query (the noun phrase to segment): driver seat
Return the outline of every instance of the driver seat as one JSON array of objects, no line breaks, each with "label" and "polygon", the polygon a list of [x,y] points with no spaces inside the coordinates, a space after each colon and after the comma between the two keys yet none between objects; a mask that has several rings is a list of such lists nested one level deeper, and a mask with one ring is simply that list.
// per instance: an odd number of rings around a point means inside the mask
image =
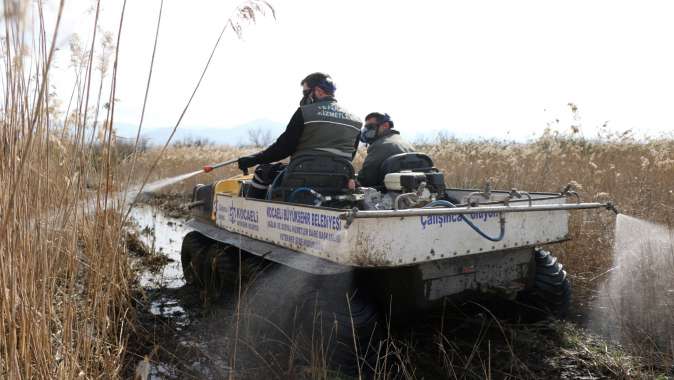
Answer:
[{"label": "driver seat", "polygon": [[343,194],[348,191],[348,184],[350,180],[355,178],[355,170],[350,160],[337,156],[316,154],[318,155],[304,155],[293,158],[290,162],[278,188],[273,190],[274,199],[281,200],[287,200],[287,197],[294,191],[300,188],[308,188],[323,195],[332,195]]}]

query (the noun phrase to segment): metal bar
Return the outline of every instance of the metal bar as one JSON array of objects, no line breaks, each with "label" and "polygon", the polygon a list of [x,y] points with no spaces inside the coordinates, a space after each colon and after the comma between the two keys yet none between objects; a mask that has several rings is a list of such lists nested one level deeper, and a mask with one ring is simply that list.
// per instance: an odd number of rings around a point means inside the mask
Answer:
[{"label": "metal bar", "polygon": [[375,218],[398,217],[438,215],[472,214],[488,212],[506,213],[521,212],[537,212],[548,211],[571,210],[605,208],[610,209],[611,205],[603,203],[575,203],[571,204],[538,205],[528,206],[501,206],[442,208],[420,208],[400,210],[377,210],[369,211],[351,210],[340,215],[340,218],[348,220],[355,218]]},{"label": "metal bar", "polygon": [[236,159],[233,159],[222,162],[215,164],[209,165],[214,169],[227,165],[234,163],[238,161],[238,159],[234,158]]},{"label": "metal bar", "polygon": [[213,170],[223,166],[238,162],[238,159],[233,159],[214,164],[205,165],[202,170],[206,173],[208,173]]}]

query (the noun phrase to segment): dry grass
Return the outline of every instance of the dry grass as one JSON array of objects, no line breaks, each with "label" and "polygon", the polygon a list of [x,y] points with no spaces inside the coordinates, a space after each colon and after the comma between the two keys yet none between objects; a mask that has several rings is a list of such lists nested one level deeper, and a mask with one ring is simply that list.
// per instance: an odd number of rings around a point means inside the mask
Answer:
[{"label": "dry grass", "polygon": [[[127,260],[121,209],[114,201],[114,191],[123,188],[132,173],[151,173],[152,180],[195,170],[207,163],[218,162],[245,154],[244,150],[222,150],[215,147],[177,147],[164,153],[152,149],[139,156],[132,153],[118,156],[111,127],[114,116],[114,88],[102,85],[116,76],[116,42],[111,34],[91,35],[91,46],[81,46],[75,39],[72,44],[73,98],[60,108],[50,92],[49,74],[53,59],[56,30],[45,30],[41,2],[4,1],[3,6],[5,30],[2,46],[3,97],[0,112],[0,235],[0,378],[119,378],[125,355],[134,356],[125,350],[132,317],[129,286],[134,281]],[[496,188],[518,188],[531,191],[555,191],[574,180],[584,200],[612,198],[625,213],[671,227],[674,196],[674,140],[637,141],[628,135],[605,135],[596,140],[546,132],[537,140],[526,144],[492,141],[464,142],[441,138],[437,144],[419,146],[419,150],[429,153],[446,175],[446,182],[454,187],[481,187],[488,178]],[[584,302],[601,285],[603,273],[612,268],[613,217],[607,213],[581,212],[572,219],[573,240],[557,247]],[[458,347],[453,337],[440,334],[434,337],[438,350],[431,360],[443,362],[443,377],[457,377],[456,368],[460,366],[465,377],[491,377],[492,348],[479,326],[474,350]],[[604,357],[609,376],[633,377],[633,361],[600,349],[571,329],[563,328],[562,336],[549,341],[570,345],[564,349],[588,352],[587,362]],[[529,338],[529,331],[501,325],[495,317],[484,320],[507,344],[499,346],[511,357],[512,372],[500,375],[530,376],[532,371],[515,358],[527,355],[516,348],[536,341],[540,335]],[[416,377],[411,361],[420,360],[412,340],[389,340],[387,349],[407,379]],[[651,354],[662,363],[653,365],[653,373],[672,362],[673,346],[664,346],[655,339],[645,349],[640,339],[637,354]],[[211,174],[204,174],[166,189],[174,193],[188,193],[194,184],[237,172],[233,166]],[[248,2],[240,8],[240,20],[252,19],[266,2]],[[229,27],[240,34],[242,23],[230,21]],[[638,334],[648,337],[649,331],[638,330]],[[27,19],[36,20],[34,25],[26,24]],[[98,9],[91,16],[94,24]],[[362,162],[362,151],[355,163]]]},{"label": "dry grass", "polygon": [[[132,352],[127,351],[127,341],[134,326],[130,286],[136,280],[130,269],[125,241],[125,209],[117,191],[127,187],[128,182],[152,173],[153,163],[142,163],[134,169],[135,153],[144,149],[143,143],[133,147],[117,145],[112,127],[115,113],[118,55],[126,2],[122,7],[115,33],[104,32],[99,24],[101,1],[95,1],[86,17],[77,18],[92,32],[81,39],[76,35],[70,39],[70,62],[68,67],[55,67],[56,41],[62,38],[61,23],[64,1],[56,2],[56,14],[40,1],[9,0],[3,2],[3,31],[0,40],[0,68],[2,87],[0,106],[0,203],[0,378],[27,379],[120,378]],[[238,35],[258,17],[275,12],[265,0],[248,0],[240,3],[230,18],[223,20],[222,34],[228,29]],[[73,79],[69,88],[57,89],[71,96],[67,99],[57,98],[50,78],[56,69],[71,72]],[[149,90],[152,63],[147,84]]]},{"label": "dry grass", "polygon": [[[671,205],[674,201],[674,140],[637,141],[628,135],[607,134],[596,140],[589,140],[570,135],[547,132],[537,140],[524,144],[493,141],[473,142],[461,142],[454,140],[445,140],[436,145],[421,147],[445,173],[447,182],[450,186],[463,187],[481,187],[489,179],[495,188],[516,188],[531,191],[558,191],[569,182],[575,183],[584,201],[613,199],[623,213],[637,217],[669,225],[673,215]],[[573,241],[563,245],[564,261],[573,273],[598,273],[609,268],[612,263],[611,247],[614,216],[607,213],[592,212],[576,213],[572,223]]]},{"label": "dry grass", "polygon": [[[223,149],[219,147],[205,145],[207,146],[173,146],[168,149],[153,172],[149,181],[161,179],[198,170],[205,165],[229,160],[252,152],[248,149],[227,148]],[[209,183],[224,176],[230,176],[238,173],[237,165],[231,165],[213,172],[201,174],[186,180],[164,188],[160,192],[170,194],[190,194],[194,186],[199,183]],[[135,169],[144,174],[152,165],[160,152],[156,149],[152,149],[137,156]],[[130,166],[133,157],[129,156],[121,164],[122,169]]]},{"label": "dry grass", "polygon": [[[120,371],[126,337],[126,324],[129,319],[128,286],[130,278],[125,248],[121,243],[122,219],[115,206],[106,202],[112,199],[109,184],[115,173],[109,126],[110,111],[98,105],[110,96],[99,85],[110,72],[107,65],[114,50],[114,42],[108,34],[92,38],[100,55],[93,54],[93,46],[79,57],[73,68],[79,77],[73,88],[73,99],[64,116],[58,112],[49,89],[49,73],[53,58],[56,30],[45,30],[41,3],[9,1],[4,3],[4,21],[7,33],[3,41],[3,96],[0,116],[0,233],[0,378],[18,379],[41,378],[87,378],[116,377]],[[93,128],[101,131],[98,159],[94,159],[93,133],[84,133]],[[31,16],[36,22],[33,39],[29,39],[26,29],[32,27],[25,20]]]}]

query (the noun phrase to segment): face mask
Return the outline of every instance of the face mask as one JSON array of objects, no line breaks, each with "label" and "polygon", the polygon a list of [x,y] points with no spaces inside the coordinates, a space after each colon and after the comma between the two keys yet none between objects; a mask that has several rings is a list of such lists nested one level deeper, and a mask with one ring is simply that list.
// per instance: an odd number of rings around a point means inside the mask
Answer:
[{"label": "face mask", "polygon": [[374,123],[367,123],[369,124],[365,124],[361,130],[360,137],[360,141],[361,141],[366,144],[370,144],[376,140],[377,136],[377,134],[378,124]]},{"label": "face mask", "polygon": [[314,101],[313,94],[313,89],[305,89],[307,90],[303,90],[303,96],[300,102],[300,106],[301,106],[313,103]]}]

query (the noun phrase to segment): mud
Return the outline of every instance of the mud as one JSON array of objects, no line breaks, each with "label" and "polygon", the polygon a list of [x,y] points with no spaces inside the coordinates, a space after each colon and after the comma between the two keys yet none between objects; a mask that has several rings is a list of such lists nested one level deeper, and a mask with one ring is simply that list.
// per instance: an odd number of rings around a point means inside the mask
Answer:
[{"label": "mud", "polygon": [[161,210],[164,215],[171,218],[187,218],[190,216],[190,212],[185,205],[191,201],[191,197],[185,194],[163,193],[142,193],[142,196],[138,197],[137,203],[143,205],[149,205]]}]

